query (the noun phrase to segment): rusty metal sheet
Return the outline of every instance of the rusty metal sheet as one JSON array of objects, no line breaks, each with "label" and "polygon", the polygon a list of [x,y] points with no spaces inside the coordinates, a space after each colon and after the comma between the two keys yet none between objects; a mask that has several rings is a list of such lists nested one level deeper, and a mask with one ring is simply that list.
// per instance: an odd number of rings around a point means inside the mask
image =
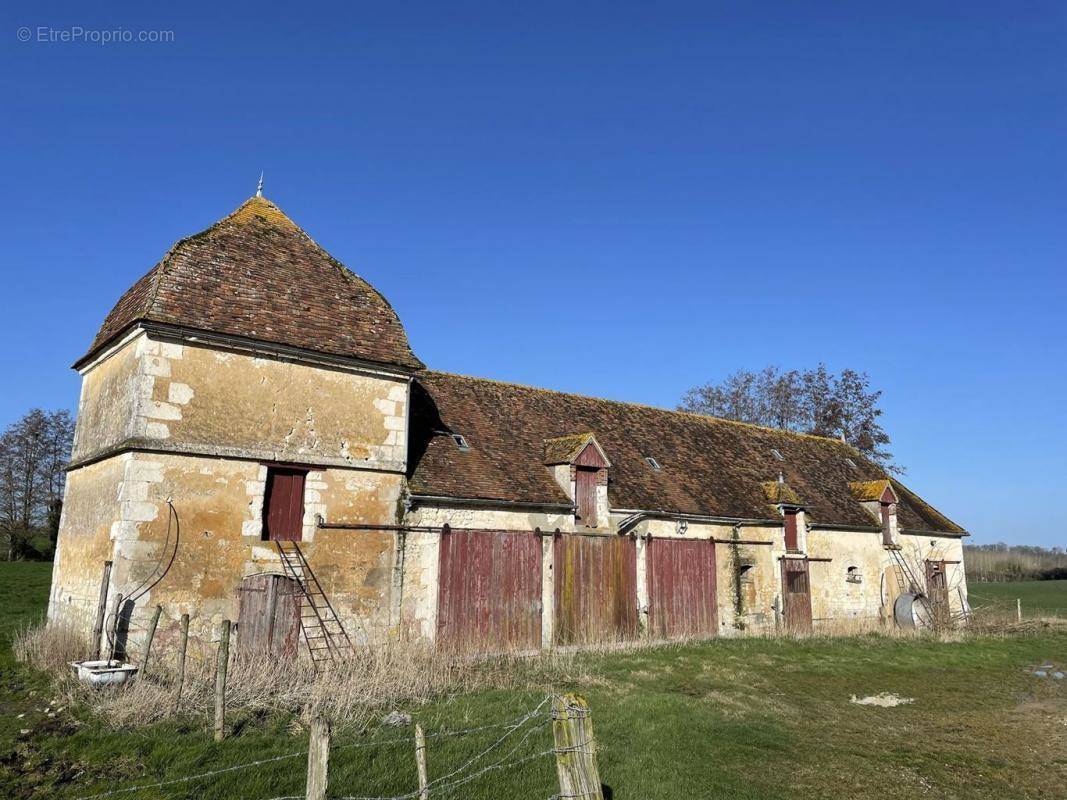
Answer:
[{"label": "rusty metal sheet", "polygon": [[473,651],[527,650],[539,648],[541,643],[542,550],[540,537],[532,532],[461,530],[452,529],[441,535],[438,607],[438,644],[451,649]]},{"label": "rusty metal sheet", "polygon": [[782,582],[783,618],[786,629],[795,632],[806,632],[811,630],[812,626],[811,595],[810,586],[809,563],[807,559],[789,558],[782,560]]},{"label": "rusty metal sheet", "polygon": [[649,623],[651,635],[656,638],[707,637],[718,634],[715,545],[713,540],[684,540],[655,538],[648,541],[646,554],[649,597]]},{"label": "rusty metal sheet", "polygon": [[635,638],[638,632],[636,588],[636,551],[634,541],[628,537],[561,535],[554,539],[554,574],[555,620],[554,637],[557,644],[579,644]]}]

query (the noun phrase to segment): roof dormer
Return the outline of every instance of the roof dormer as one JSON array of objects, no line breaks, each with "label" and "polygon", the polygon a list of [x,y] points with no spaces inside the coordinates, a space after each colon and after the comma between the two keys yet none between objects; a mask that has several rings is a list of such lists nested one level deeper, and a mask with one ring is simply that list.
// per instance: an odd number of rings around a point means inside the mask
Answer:
[{"label": "roof dormer", "polygon": [[886,479],[852,482],[848,485],[853,496],[873,518],[877,520],[882,528],[883,544],[888,547],[898,547],[899,528],[897,519],[898,495],[890,480]]},{"label": "roof dormer", "polygon": [[544,440],[544,462],[552,471],[557,482],[575,503],[575,524],[591,528],[602,526],[609,520],[607,491],[609,460],[593,433],[579,433]]},{"label": "roof dormer", "polygon": [[761,487],[767,500],[783,518],[784,544],[787,552],[805,552],[807,527],[803,502],[798,493],[787,484],[781,472],[777,480],[761,482]]}]

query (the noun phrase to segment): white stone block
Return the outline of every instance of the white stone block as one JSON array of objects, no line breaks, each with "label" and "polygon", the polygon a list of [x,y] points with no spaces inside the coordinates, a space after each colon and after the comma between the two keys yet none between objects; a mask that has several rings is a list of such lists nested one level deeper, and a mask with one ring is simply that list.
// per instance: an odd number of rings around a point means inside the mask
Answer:
[{"label": "white stone block", "polygon": [[242,523],[242,536],[260,538],[262,534],[262,523],[257,520],[247,520]]},{"label": "white stone block", "polygon": [[148,438],[161,439],[166,439],[170,436],[168,427],[166,424],[157,422],[147,422],[145,434]]},{"label": "white stone block", "polygon": [[403,430],[405,426],[405,421],[402,417],[394,416],[384,417],[384,426],[386,430]]},{"label": "white stone block", "polygon": [[136,459],[127,464],[125,470],[125,479],[131,481],[143,481],[151,483],[163,482],[163,464],[160,462]]},{"label": "white stone block", "polygon": [[144,373],[152,376],[169,378],[171,374],[170,364],[168,360],[158,356],[146,356],[144,359]]},{"label": "white stone block", "polygon": [[388,399],[398,402],[406,401],[408,389],[406,385],[402,384],[398,384],[390,388],[388,395]]},{"label": "white stone block", "polygon": [[195,394],[194,390],[187,384],[177,382],[173,382],[169,385],[168,392],[168,400],[172,403],[183,405],[191,401]]},{"label": "white stone block", "polygon": [[160,352],[163,357],[170,359],[179,359],[183,358],[184,350],[184,346],[180,344],[163,342],[165,343],[161,343]]},{"label": "white stone block", "polygon": [[146,416],[153,419],[174,420],[181,420],[182,416],[181,409],[177,406],[169,403],[152,400],[146,404]]},{"label": "white stone block", "polygon": [[158,515],[158,509],[156,505],[148,502],[129,501],[122,504],[122,519],[128,521],[152,521],[156,519]]}]

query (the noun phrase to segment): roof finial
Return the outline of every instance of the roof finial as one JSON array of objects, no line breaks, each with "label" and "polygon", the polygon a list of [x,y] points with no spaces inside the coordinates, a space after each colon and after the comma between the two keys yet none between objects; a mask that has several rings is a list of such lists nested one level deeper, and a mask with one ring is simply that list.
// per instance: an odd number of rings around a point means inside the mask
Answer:
[{"label": "roof finial", "polygon": [[255,197],[262,197],[263,195],[264,174],[261,170],[261,176],[260,174]]},{"label": "roof finial", "polygon": [[780,486],[784,485],[785,483],[784,475],[782,471],[779,471],[778,477],[777,481]]}]

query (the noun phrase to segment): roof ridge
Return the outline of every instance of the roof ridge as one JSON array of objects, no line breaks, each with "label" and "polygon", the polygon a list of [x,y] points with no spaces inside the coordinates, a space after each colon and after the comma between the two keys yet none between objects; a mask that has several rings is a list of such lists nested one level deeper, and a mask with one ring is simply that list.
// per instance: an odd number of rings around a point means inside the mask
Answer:
[{"label": "roof ridge", "polygon": [[691,417],[706,423],[719,423],[750,428],[770,433],[808,439],[813,439],[831,443],[838,447],[843,447],[854,453],[860,452],[851,445],[836,438],[761,425],[678,409],[669,409],[648,404],[587,395],[491,378],[485,378],[427,369],[423,374],[490,383],[534,391],[574,397],[659,412],[667,414]]}]

